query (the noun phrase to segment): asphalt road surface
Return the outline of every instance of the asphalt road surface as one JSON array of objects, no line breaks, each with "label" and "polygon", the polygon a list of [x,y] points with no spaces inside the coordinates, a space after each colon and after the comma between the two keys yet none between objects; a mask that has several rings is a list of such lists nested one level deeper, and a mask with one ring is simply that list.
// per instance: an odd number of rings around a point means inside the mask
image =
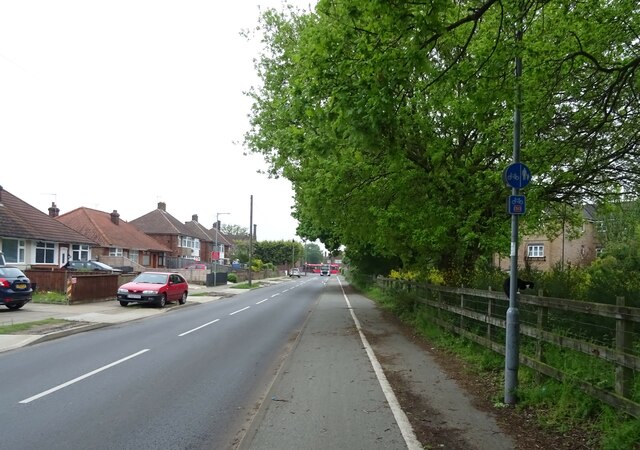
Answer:
[{"label": "asphalt road surface", "polygon": [[271,384],[285,354],[295,340],[311,309],[326,285],[319,278],[313,277],[262,288],[231,298],[185,308],[143,320],[92,331],[0,354],[0,415],[4,422],[0,444],[1,449],[166,449],[231,448]]}]

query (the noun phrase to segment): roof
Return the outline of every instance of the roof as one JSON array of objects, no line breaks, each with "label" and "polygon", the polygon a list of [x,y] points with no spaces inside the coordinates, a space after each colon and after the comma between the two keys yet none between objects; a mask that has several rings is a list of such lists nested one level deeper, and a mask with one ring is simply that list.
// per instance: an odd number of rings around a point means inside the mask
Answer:
[{"label": "roof", "polygon": [[191,236],[196,237],[201,241],[205,241],[214,242],[215,238],[214,235],[209,233],[208,230],[195,220],[185,223],[185,226],[192,232]]},{"label": "roof", "polygon": [[184,224],[172,216],[163,209],[159,208],[129,222],[145,233],[153,235],[178,235],[193,236],[191,230]]},{"label": "roof", "polygon": [[95,241],[61,223],[54,218],[23,201],[9,192],[0,188],[0,236],[11,238],[17,238],[79,244],[97,245]]},{"label": "roof", "polygon": [[233,242],[224,234],[222,232],[218,232],[218,231],[215,227],[211,229],[207,232],[213,237],[214,242],[216,238],[216,233],[217,235],[217,240],[219,244],[223,244],[227,246],[233,246]]},{"label": "roof", "polygon": [[[172,250],[163,245],[130,223],[120,219],[117,211],[109,213],[89,208],[81,207],[57,217],[57,220],[63,223],[73,229],[92,239],[102,247],[113,247],[136,250],[170,252]],[[114,214],[117,219],[114,223]]]}]

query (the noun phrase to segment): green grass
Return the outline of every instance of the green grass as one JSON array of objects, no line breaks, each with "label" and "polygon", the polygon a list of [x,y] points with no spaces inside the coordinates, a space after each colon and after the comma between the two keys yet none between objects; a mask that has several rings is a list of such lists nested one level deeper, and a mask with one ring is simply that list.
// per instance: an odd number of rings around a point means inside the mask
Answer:
[{"label": "green grass", "polygon": [[258,288],[262,286],[261,283],[257,283],[253,282],[252,283],[250,286],[248,282],[243,282],[245,283],[240,283],[233,286],[232,287],[232,288],[237,289],[253,289]]},{"label": "green grass", "polygon": [[46,291],[44,292],[38,292],[34,293],[32,301],[34,303],[57,304],[64,304],[64,305],[68,304],[68,300],[65,294],[60,293],[58,292]]},{"label": "green grass", "polygon": [[58,319],[51,318],[38,321],[21,323],[9,325],[4,325],[0,326],[0,334],[13,334],[23,332],[39,326],[41,325],[56,324],[68,323],[69,321],[62,319]]}]

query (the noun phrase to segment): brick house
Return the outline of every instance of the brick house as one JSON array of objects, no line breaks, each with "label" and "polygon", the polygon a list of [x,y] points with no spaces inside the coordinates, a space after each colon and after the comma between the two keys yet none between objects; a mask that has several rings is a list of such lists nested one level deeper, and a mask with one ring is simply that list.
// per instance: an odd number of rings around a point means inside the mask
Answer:
[{"label": "brick house", "polygon": [[7,263],[23,269],[32,268],[57,268],[63,265],[70,259],[81,259],[82,255],[87,259],[91,258],[93,248],[98,245],[94,240],[82,234],[53,218],[50,214],[56,214],[60,211],[53,202],[49,210],[49,215],[32,206],[0,187],[0,249],[4,254]]},{"label": "brick house", "polygon": [[169,261],[164,262],[168,268],[176,268],[183,267],[183,263],[179,260],[199,261],[204,259],[201,253],[201,240],[197,233],[189,227],[168,213],[164,202],[159,202],[157,209],[129,222],[143,232],[151,237],[164,246],[170,249]]},{"label": "brick house", "polygon": [[82,207],[61,215],[57,215],[57,209],[49,213],[62,223],[91,239],[98,244],[92,251],[93,257],[112,266],[119,267],[127,266],[133,267],[135,271],[142,271],[146,268],[165,268],[165,257],[171,250],[139,229],[133,224],[120,219],[119,213],[115,210],[110,213]]},{"label": "brick house", "polygon": [[[524,236],[519,240],[518,253],[518,267],[522,268],[529,267],[534,270],[547,271],[559,264],[582,267],[587,266],[595,260],[601,248],[597,235],[598,222],[595,216],[595,208],[591,205],[583,206],[583,222],[580,230],[570,230],[568,225],[557,236],[550,238],[544,235],[530,235]],[[507,271],[510,267],[510,259],[506,257],[500,257],[496,255],[494,259],[494,266]]]},{"label": "brick house", "polygon": [[[198,222],[198,216],[194,214],[191,221],[184,223],[190,229],[194,236],[196,236],[200,239],[201,251],[201,261],[209,263],[213,261],[212,253],[215,249],[216,241],[218,245],[218,252],[220,252],[220,260],[226,260],[225,255],[228,255],[230,251],[231,245],[227,238],[221,233],[217,233],[215,227],[210,230],[208,230]],[[223,263],[219,260],[219,264]]]}]

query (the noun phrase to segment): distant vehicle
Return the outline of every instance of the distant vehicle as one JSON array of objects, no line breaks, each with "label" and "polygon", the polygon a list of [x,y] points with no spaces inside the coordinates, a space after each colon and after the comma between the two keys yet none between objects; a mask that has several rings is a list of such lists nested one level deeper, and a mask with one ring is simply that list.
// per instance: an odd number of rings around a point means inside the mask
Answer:
[{"label": "distant vehicle", "polygon": [[98,261],[92,260],[77,260],[73,261],[69,261],[61,267],[70,271],[91,271],[111,273],[121,273],[123,270],[114,268],[104,263]]},{"label": "distant vehicle", "polygon": [[182,275],[172,272],[143,272],[131,281],[120,286],[117,292],[117,297],[121,306],[126,307],[130,303],[149,304],[149,303],[161,308],[165,306],[167,302],[177,302],[182,305],[186,302],[188,291],[188,283]]},{"label": "distant vehicle", "polygon": [[292,277],[297,276],[299,278],[301,277],[300,270],[297,268],[293,268],[290,273],[289,276]]},{"label": "distant vehicle", "polygon": [[0,304],[4,304],[8,308],[14,310],[20,309],[27,303],[32,300],[33,290],[33,285],[23,272],[19,269],[15,267],[10,267],[3,264],[0,267]]},{"label": "distant vehicle", "polygon": [[207,268],[206,264],[193,264],[188,266],[187,265],[186,269],[193,270],[206,270]]},{"label": "distant vehicle", "polygon": [[321,276],[330,276],[330,266],[327,264],[323,264],[325,265],[322,265],[320,273]]}]

